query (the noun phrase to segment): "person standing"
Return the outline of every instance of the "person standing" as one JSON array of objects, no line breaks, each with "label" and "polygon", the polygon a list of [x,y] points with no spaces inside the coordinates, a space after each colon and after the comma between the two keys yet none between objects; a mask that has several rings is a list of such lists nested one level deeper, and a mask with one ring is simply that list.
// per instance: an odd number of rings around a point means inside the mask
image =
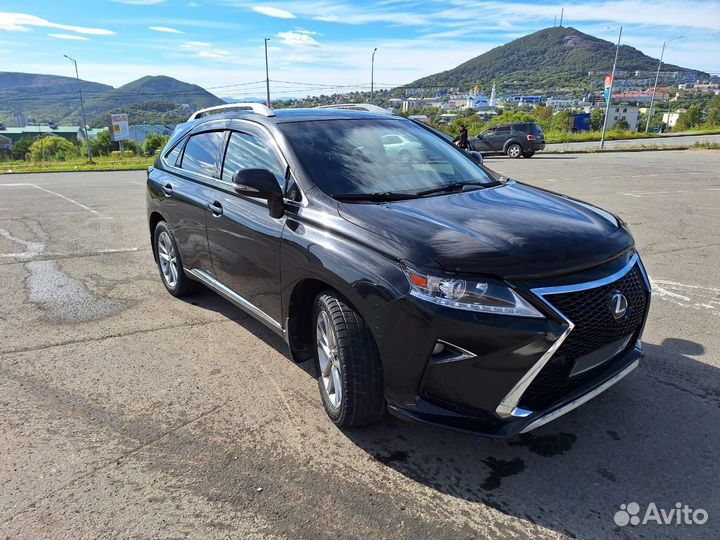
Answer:
[{"label": "person standing", "polygon": [[465,125],[461,125],[459,136],[453,141],[459,148],[466,150],[469,148],[468,135],[467,129]]}]

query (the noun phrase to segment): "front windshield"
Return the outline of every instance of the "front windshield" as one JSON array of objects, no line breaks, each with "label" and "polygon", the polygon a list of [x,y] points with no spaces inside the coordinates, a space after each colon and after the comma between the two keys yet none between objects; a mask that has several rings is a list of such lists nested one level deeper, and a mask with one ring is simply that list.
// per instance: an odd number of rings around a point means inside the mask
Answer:
[{"label": "front windshield", "polygon": [[316,185],[330,196],[386,193],[413,194],[457,183],[471,183],[492,184],[494,180],[463,153],[427,130],[409,121],[397,118],[391,119],[324,120],[282,124],[281,128],[302,164]]}]

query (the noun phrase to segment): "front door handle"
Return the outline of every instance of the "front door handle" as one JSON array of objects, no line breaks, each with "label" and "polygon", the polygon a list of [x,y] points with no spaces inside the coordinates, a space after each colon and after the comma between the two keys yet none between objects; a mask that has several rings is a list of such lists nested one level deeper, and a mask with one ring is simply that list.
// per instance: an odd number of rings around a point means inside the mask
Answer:
[{"label": "front door handle", "polygon": [[167,183],[169,184],[164,185],[162,188],[163,191],[166,196],[169,197],[171,196],[173,192],[173,188],[171,184]]},{"label": "front door handle", "polygon": [[220,217],[223,213],[223,208],[221,204],[217,201],[212,201],[214,202],[208,202],[207,205],[208,210],[216,217]]}]

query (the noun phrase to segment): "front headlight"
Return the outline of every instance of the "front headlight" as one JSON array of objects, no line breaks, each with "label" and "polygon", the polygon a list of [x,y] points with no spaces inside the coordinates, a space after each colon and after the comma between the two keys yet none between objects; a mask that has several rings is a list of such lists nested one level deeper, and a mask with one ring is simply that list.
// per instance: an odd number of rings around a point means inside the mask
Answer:
[{"label": "front headlight", "polygon": [[545,317],[509,287],[490,281],[473,281],[451,277],[444,277],[429,275],[403,265],[403,269],[411,286],[411,295],[429,302],[448,307],[459,309],[493,314],[540,318]]}]

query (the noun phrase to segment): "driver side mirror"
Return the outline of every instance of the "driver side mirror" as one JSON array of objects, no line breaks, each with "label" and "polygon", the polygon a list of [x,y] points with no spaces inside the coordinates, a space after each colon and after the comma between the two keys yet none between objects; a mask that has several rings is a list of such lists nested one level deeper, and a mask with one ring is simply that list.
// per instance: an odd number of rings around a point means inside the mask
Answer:
[{"label": "driver side mirror", "polygon": [[483,164],[483,156],[481,152],[470,150],[468,150],[467,153],[468,155],[476,164],[481,165]]},{"label": "driver side mirror", "polygon": [[235,173],[233,178],[234,190],[239,194],[251,197],[264,199],[268,201],[269,215],[274,218],[278,218],[282,217],[284,213],[283,194],[274,174],[266,169],[241,169]]}]

